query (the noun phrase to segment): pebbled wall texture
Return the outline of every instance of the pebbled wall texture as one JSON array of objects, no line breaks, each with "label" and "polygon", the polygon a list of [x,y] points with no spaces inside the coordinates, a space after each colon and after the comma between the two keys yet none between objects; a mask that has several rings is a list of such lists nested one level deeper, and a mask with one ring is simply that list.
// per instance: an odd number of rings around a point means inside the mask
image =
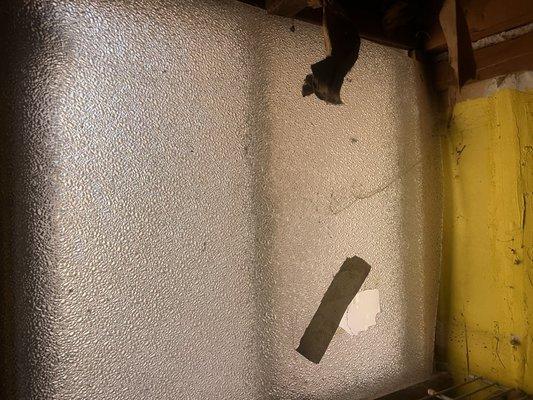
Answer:
[{"label": "pebbled wall texture", "polygon": [[[364,42],[360,57],[343,90],[344,106],[329,106],[312,97],[302,98],[299,90],[310,65],[324,56],[320,28],[297,22],[293,33],[290,20],[266,15],[263,11],[229,0],[178,1],[30,0],[4,6],[10,28],[2,104],[4,166],[3,275],[8,277],[4,299],[12,307],[5,313],[8,361],[11,373],[5,388],[16,399],[318,399],[324,400],[365,399],[425,379],[432,369],[440,240],[440,163],[429,99],[419,70],[403,52]],[[382,307],[375,326],[353,337],[338,331],[320,365],[311,364],[294,350],[341,262],[355,254],[363,258],[373,267],[363,289],[379,289]]]}]

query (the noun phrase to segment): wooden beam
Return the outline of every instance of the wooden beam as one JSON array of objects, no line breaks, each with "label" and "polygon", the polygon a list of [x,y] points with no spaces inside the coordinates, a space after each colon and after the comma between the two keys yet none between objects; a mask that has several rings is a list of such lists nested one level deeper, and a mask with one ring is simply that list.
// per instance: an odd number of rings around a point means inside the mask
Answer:
[{"label": "wooden beam", "polygon": [[381,16],[370,11],[362,10],[352,10],[350,16],[353,22],[358,28],[360,36],[365,39],[381,44],[406,50],[415,48],[417,44],[415,36],[411,37],[406,34],[398,34],[393,37],[386,34],[383,27]]},{"label": "wooden beam", "polygon": [[476,78],[476,68],[471,39],[464,12],[458,0],[445,0],[439,14],[439,21],[445,36],[448,48],[448,53],[449,63],[453,71],[454,82],[456,88],[460,88],[468,81]]},{"label": "wooden beam", "polygon": [[[500,32],[505,31],[533,22],[533,0],[464,0],[461,3],[465,13],[472,40],[476,41],[483,38]],[[435,24],[425,45],[426,50],[433,53],[446,51],[446,42],[441,28],[439,24]]]},{"label": "wooden beam", "polygon": [[[516,38],[473,51],[477,66],[477,80],[487,79],[498,76],[526,70],[533,70],[533,31]],[[434,68],[435,87],[439,90],[444,90],[448,88],[449,65],[446,59],[436,64]]]},{"label": "wooden beam", "polygon": [[[404,36],[392,38],[386,35],[383,30],[380,15],[363,10],[357,13],[353,13],[351,16],[358,27],[360,35],[364,39],[392,47],[403,49],[410,49],[414,48],[416,44],[413,38],[408,38]],[[317,25],[322,25],[322,9],[314,9],[307,7],[307,0],[296,0],[292,2],[288,0],[266,0],[265,7],[259,6],[260,0],[240,0],[243,2],[261,7],[261,8],[266,8],[269,13],[287,17],[293,17],[299,20]],[[272,5],[272,10],[269,10],[269,3],[279,3],[279,9],[274,8],[278,6]],[[299,11],[293,14],[298,7]],[[301,3],[306,3],[303,7]]]},{"label": "wooden beam", "polygon": [[243,3],[244,3],[260,8],[265,9],[265,0],[238,0]]},{"label": "wooden beam", "polygon": [[295,18],[302,21],[316,25],[322,25],[322,9],[305,8],[296,15]]},{"label": "wooden beam", "polygon": [[480,49],[475,53],[476,60],[478,64],[477,73],[477,79],[481,80],[496,76],[524,70],[533,70],[533,31],[522,36],[491,46]]},{"label": "wooden beam", "polygon": [[417,384],[376,399],[377,400],[417,400],[425,397],[428,393],[428,389],[432,389],[438,391],[443,390],[453,385],[453,381],[449,373],[443,372],[434,375],[427,381]]},{"label": "wooden beam", "polygon": [[[465,13],[472,40],[476,41],[488,36],[533,22],[533,0],[463,0],[461,3]],[[271,13],[287,17],[292,17],[315,24],[321,24],[321,9],[314,10],[307,7],[307,0],[240,0],[266,9]],[[412,48],[412,41],[404,38],[389,38],[380,31],[381,21],[375,16],[369,19],[367,15],[358,19],[365,25],[360,30],[361,37],[383,44],[400,48]],[[440,25],[437,21],[429,33],[429,38],[426,42],[424,48],[431,53],[438,53],[446,50],[446,42]]]},{"label": "wooden beam", "polygon": [[307,0],[266,0],[266,8],[268,13],[277,15],[285,17],[293,17],[301,11],[308,6]]},{"label": "wooden beam", "polygon": [[[350,17],[358,28],[361,38],[377,43],[388,46],[407,50],[416,47],[416,43],[414,39],[406,36],[405,35],[392,38],[387,35],[384,31],[380,16],[367,10],[361,9],[358,13],[354,12],[350,13]],[[306,8],[295,16],[296,19],[317,25],[322,25],[322,9],[317,9]]]}]

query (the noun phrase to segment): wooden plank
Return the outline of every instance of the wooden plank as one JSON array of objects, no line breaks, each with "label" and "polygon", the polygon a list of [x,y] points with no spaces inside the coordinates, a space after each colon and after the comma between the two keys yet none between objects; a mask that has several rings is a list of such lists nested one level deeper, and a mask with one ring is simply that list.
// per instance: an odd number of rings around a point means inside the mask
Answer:
[{"label": "wooden plank", "polygon": [[[392,38],[385,34],[380,16],[363,9],[356,13],[351,13],[350,16],[358,28],[361,38],[377,43],[391,47],[408,50],[414,48],[416,45],[414,38],[398,35],[396,37]],[[299,20],[317,25],[322,25],[322,9],[316,9],[306,8],[296,15],[295,18]]]},{"label": "wooden plank", "polygon": [[[465,0],[461,3],[465,13],[472,40],[476,41],[483,38],[500,32],[505,31],[533,22],[533,0]],[[425,45],[425,49],[430,52],[441,52],[446,50],[446,42],[441,28],[439,24],[435,24],[430,33],[430,37]]]},{"label": "wooden plank", "polygon": [[442,28],[447,41],[449,62],[454,72],[454,86],[457,88],[462,87],[467,81],[476,77],[476,65],[471,40],[466,22],[464,11],[457,0],[445,0],[440,11],[439,17],[440,25]]},{"label": "wooden plank", "polygon": [[308,6],[307,0],[266,0],[266,8],[268,13],[286,17],[293,17],[301,11]]},{"label": "wooden plank", "polygon": [[477,72],[477,79],[480,80],[496,76],[524,70],[533,70],[533,31],[522,36],[491,46],[480,49],[474,53],[478,65]]},{"label": "wooden plank", "polygon": [[428,380],[387,395],[376,399],[377,400],[417,400],[425,397],[428,393],[428,389],[432,389],[438,391],[443,390],[453,385],[453,381],[449,373],[443,372],[434,375]]},{"label": "wooden plank", "polygon": [[[463,0],[461,3],[465,12],[472,40],[476,41],[488,36],[533,22],[533,0]],[[267,9],[271,13],[288,17],[295,17],[304,21],[316,24],[321,24],[321,9],[313,10],[307,7],[307,0],[240,0]],[[370,19],[360,18],[365,26],[359,29],[362,38],[383,44],[400,48],[412,48],[412,41],[407,41],[403,38],[389,38],[380,31],[381,22],[376,15]],[[432,53],[446,51],[446,43],[440,24],[436,23],[429,33],[430,38],[425,43],[425,49]]]},{"label": "wooden plank", "polygon": [[[353,15],[354,22],[358,25],[360,36],[367,40],[392,47],[403,49],[411,49],[415,47],[415,43],[413,38],[401,37],[392,38],[386,35],[381,22],[381,18],[377,15],[362,10],[361,12]],[[298,12],[290,16],[299,20],[317,25],[322,25],[322,9],[313,9],[308,7],[304,7]],[[268,0],[265,7],[261,7],[260,0],[241,0],[241,2],[268,9]],[[289,16],[286,14],[290,14],[295,11],[282,9],[278,11],[274,10],[271,13],[278,15]]]},{"label": "wooden plank", "polygon": [[[474,51],[474,56],[477,66],[477,80],[489,79],[496,76],[509,74],[515,72],[529,70],[533,70],[533,31],[519,37]],[[438,63],[434,66],[435,87],[439,90],[445,90],[448,86],[448,79],[449,65],[446,60]]]},{"label": "wooden plank", "polygon": [[386,34],[383,27],[381,16],[368,10],[360,9],[362,10],[351,10],[350,17],[354,23],[358,28],[360,36],[365,39],[381,44],[389,46],[408,50],[416,47],[416,38],[400,33],[396,34],[395,37],[391,37]]},{"label": "wooden plank", "polygon": [[244,3],[260,8],[265,9],[265,0],[238,0],[243,3]]},{"label": "wooden plank", "polygon": [[314,363],[318,364],[321,360],[338,328],[344,313],[364,282],[372,267],[366,261],[359,257],[355,256],[345,260],[326,291],[318,308],[311,320],[302,337],[299,345],[296,351],[306,358]]}]

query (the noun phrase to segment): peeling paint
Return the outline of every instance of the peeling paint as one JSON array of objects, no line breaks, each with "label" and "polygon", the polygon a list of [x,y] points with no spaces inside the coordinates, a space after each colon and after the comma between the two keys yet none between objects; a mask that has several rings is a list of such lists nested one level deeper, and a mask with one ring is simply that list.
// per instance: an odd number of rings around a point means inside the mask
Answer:
[{"label": "peeling paint", "polygon": [[[533,320],[533,286],[531,276],[533,265],[530,255],[533,248],[533,218],[531,214],[533,182],[533,157],[529,149],[533,144],[533,92],[506,88],[495,92],[490,96],[457,103],[448,135],[442,138],[444,209],[443,260],[439,312],[439,337],[443,338],[438,344],[438,357],[458,376],[473,373],[529,392],[533,392],[533,365],[527,360],[533,360],[533,343],[529,325]],[[468,152],[458,154],[458,150],[465,148]]]},{"label": "peeling paint", "polygon": [[372,326],[376,325],[376,317],[381,311],[379,290],[376,289],[372,290],[366,290],[358,293],[348,307],[341,320],[339,327],[341,328],[350,335],[356,335],[360,332],[365,331]]}]

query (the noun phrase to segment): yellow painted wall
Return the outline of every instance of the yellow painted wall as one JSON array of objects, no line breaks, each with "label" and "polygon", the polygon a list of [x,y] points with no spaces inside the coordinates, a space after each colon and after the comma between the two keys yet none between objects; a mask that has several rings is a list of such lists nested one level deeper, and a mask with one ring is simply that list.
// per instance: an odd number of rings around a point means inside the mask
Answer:
[{"label": "yellow painted wall", "polygon": [[444,219],[443,256],[437,337],[437,360],[445,363],[459,378],[474,373],[533,393],[533,92],[527,93],[505,88],[489,97],[466,101],[456,105],[450,128],[442,141],[444,184]]}]

